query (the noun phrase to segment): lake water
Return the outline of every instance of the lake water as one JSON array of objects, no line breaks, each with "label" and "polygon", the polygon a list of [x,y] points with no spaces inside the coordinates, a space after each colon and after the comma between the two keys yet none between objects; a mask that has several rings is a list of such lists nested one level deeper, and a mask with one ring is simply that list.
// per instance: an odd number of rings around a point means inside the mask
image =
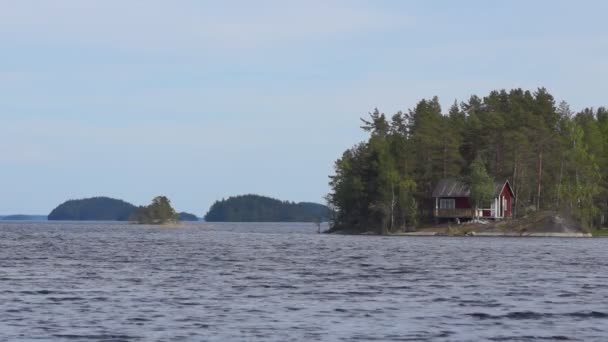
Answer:
[{"label": "lake water", "polygon": [[534,341],[539,340],[608,341],[608,239],[400,237],[318,235],[313,224],[188,224],[181,228],[157,228],[108,223],[50,223],[0,223],[0,341],[50,340],[55,341],[347,341]]}]

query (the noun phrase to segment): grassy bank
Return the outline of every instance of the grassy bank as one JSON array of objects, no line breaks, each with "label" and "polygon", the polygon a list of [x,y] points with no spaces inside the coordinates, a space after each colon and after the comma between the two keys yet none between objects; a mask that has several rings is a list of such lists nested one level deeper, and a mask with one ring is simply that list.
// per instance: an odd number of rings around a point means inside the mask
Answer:
[{"label": "grassy bank", "polygon": [[598,229],[595,229],[591,230],[591,235],[592,233],[593,237],[608,237],[608,228],[602,228]]}]

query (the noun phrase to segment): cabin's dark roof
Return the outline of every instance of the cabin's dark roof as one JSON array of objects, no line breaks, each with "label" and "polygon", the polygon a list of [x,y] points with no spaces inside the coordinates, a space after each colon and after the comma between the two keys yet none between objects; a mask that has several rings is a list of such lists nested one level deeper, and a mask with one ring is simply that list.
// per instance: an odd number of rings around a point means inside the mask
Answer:
[{"label": "cabin's dark roof", "polygon": [[508,183],[508,188],[511,193],[511,194],[514,198],[514,194],[510,184],[508,181],[509,180],[506,180],[502,182],[495,182],[495,192],[494,196],[496,197],[499,196],[504,186],[505,187]]},{"label": "cabin's dark roof", "polygon": [[469,187],[465,182],[455,179],[441,179],[437,184],[434,190],[433,189],[432,197],[470,197],[470,191]]},{"label": "cabin's dark roof", "polygon": [[[432,197],[470,197],[470,190],[469,185],[462,181],[455,179],[441,179],[437,184],[433,191]],[[504,182],[495,182],[495,188],[494,197],[499,196],[503,188],[507,182],[503,181]]]}]

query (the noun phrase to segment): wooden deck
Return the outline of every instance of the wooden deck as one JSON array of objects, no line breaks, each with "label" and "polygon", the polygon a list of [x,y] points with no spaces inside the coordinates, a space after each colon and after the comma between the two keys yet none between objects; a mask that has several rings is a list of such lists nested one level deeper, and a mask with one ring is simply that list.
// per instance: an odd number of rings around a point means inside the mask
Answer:
[{"label": "wooden deck", "polygon": [[471,218],[474,216],[473,213],[473,209],[467,208],[465,209],[435,209],[434,216],[440,218]]}]

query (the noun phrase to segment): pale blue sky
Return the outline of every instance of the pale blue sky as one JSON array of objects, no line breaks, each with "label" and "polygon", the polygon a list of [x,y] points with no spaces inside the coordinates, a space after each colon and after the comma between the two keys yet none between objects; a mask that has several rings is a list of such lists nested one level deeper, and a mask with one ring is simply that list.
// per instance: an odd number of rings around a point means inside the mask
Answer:
[{"label": "pale blue sky", "polygon": [[362,139],[358,119],[376,107],[388,114],[413,107],[418,100],[438,95],[445,106],[474,94],[483,95],[493,89],[520,87],[533,89],[542,86],[576,110],[589,106],[608,105],[608,1],[162,1],[0,0],[0,214],[21,213],[44,214],[66,199],[105,195],[144,205],[157,194],[169,195],[177,209],[203,215],[214,200],[242,193],[257,193],[287,200],[321,202],[328,189],[328,176],[341,152]]}]

